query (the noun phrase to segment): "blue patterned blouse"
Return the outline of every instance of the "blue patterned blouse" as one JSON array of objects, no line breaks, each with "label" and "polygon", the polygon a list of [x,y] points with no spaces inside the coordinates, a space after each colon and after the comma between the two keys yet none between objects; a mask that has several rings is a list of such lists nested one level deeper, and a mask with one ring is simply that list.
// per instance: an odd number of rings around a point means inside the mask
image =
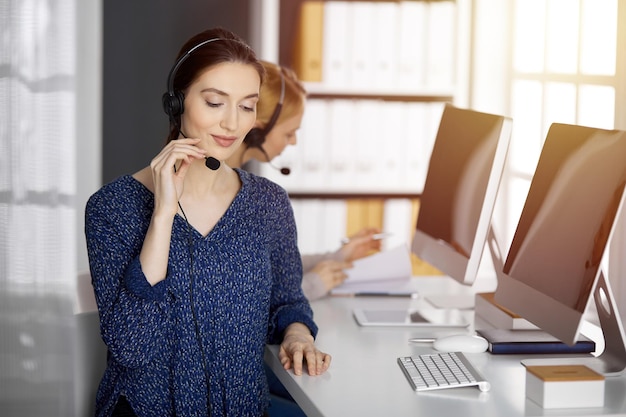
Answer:
[{"label": "blue patterned blouse", "polygon": [[[109,351],[107,367],[98,391],[96,408],[98,416],[110,416],[119,396],[125,395],[138,416],[207,416],[207,396],[210,396],[211,416],[261,416],[268,406],[268,390],[263,365],[264,344],[280,343],[284,329],[293,322],[305,323],[316,336],[317,331],[311,308],[301,290],[302,269],[293,214],[287,194],[282,188],[268,180],[237,169],[242,185],[230,207],[208,235],[203,236],[177,215],[174,220],[166,279],[151,287],[142,272],[139,255],[154,207],[153,193],[131,176],[123,176],[104,186],[91,197],[87,204],[85,229],[91,274],[100,316],[101,335]],[[205,374],[210,381],[208,390]]]}]

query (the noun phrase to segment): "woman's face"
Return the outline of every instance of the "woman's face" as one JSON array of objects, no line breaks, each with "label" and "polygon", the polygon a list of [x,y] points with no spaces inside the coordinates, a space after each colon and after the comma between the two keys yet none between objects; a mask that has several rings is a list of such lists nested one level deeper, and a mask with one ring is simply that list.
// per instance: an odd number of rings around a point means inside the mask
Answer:
[{"label": "woman's face", "polygon": [[256,106],[259,98],[260,76],[252,65],[228,62],[216,65],[203,72],[189,87],[185,93],[184,111],[181,117],[181,130],[186,137],[202,139],[198,146],[206,150],[208,155],[220,160],[224,160],[231,156],[241,144],[245,136],[254,125],[256,118]]},{"label": "woman's face", "polygon": [[296,131],[300,128],[303,116],[303,110],[294,115],[276,124],[267,135],[263,144],[263,148],[267,153],[271,161],[272,160],[283,152],[287,145],[295,145],[297,141]]}]

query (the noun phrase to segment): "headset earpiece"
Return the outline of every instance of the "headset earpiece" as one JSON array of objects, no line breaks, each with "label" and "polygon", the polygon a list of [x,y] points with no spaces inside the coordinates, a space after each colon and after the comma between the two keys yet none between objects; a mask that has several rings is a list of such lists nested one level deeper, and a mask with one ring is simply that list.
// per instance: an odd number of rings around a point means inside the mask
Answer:
[{"label": "headset earpiece", "polygon": [[260,148],[265,141],[266,133],[265,129],[256,127],[251,129],[245,137],[243,142],[250,148]]},{"label": "headset earpiece", "polygon": [[184,94],[180,91],[176,90],[172,92],[167,92],[163,94],[162,99],[163,107],[165,112],[170,118],[172,120],[181,115],[184,111]]},{"label": "headset earpiece", "polygon": [[174,80],[178,69],[187,58],[197,49],[207,44],[215,41],[226,40],[222,38],[212,38],[199,43],[190,49],[179,58],[169,72],[167,80],[167,92],[162,95],[162,102],[165,113],[169,116],[171,124],[177,126],[179,129],[177,118],[183,114],[184,110],[184,95],[182,91],[174,89]]}]

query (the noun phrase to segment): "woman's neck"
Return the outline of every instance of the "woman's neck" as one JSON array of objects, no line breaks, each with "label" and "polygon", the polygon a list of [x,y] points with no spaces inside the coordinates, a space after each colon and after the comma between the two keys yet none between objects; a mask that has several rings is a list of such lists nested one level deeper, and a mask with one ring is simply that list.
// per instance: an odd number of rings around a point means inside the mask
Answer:
[{"label": "woman's neck", "polygon": [[232,170],[227,163],[221,163],[219,168],[216,170],[212,170],[205,166],[205,160],[196,160],[191,165],[185,175],[184,185],[186,194],[188,193],[192,195],[204,195],[208,192],[213,192],[222,185],[232,171]]},{"label": "woman's neck", "polygon": [[226,160],[227,165],[233,168],[240,168],[252,158],[250,154],[248,146],[246,144],[242,144],[235,152],[231,157]]}]

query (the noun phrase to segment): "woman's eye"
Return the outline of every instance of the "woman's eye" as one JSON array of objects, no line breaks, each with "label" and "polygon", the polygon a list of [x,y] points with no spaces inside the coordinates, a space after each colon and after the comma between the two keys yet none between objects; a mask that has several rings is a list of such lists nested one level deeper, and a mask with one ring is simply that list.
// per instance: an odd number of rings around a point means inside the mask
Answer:
[{"label": "woman's eye", "polygon": [[255,107],[251,106],[247,106],[243,105],[241,106],[243,110],[247,112],[251,112],[255,111]]},{"label": "woman's eye", "polygon": [[209,107],[216,108],[221,106],[221,103],[215,103],[208,101],[206,101],[206,103]]}]

